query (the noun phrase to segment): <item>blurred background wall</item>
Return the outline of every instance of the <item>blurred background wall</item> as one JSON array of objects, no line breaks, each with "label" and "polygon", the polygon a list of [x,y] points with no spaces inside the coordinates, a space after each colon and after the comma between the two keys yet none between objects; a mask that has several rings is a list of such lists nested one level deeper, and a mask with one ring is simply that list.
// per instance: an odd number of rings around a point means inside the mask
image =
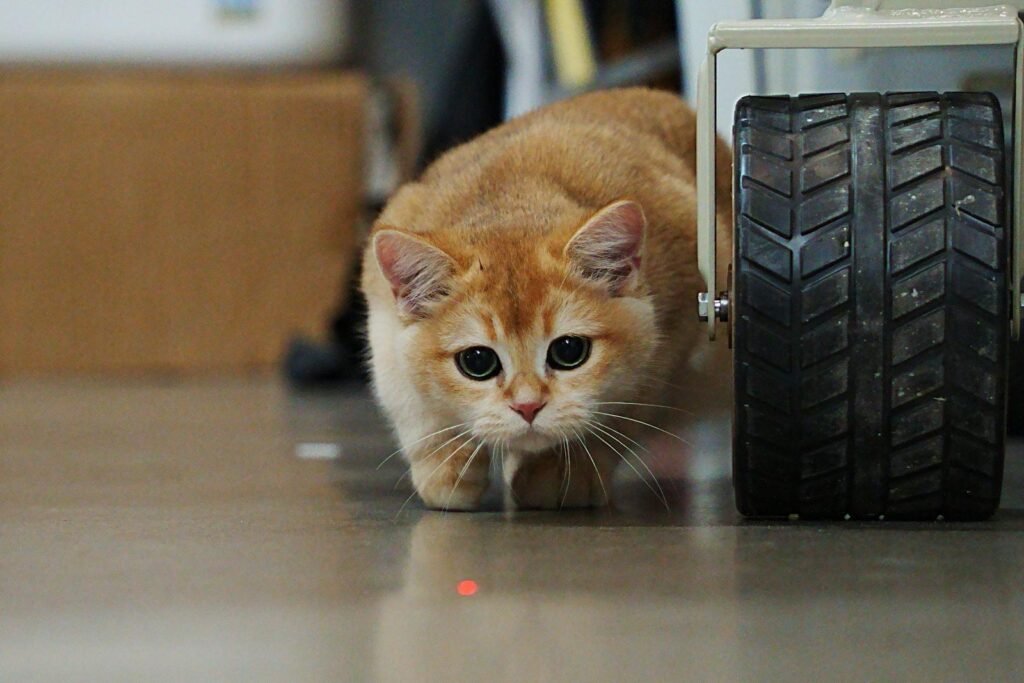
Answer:
[{"label": "blurred background wall", "polygon": [[[360,300],[353,290],[362,235],[387,196],[437,155],[515,114],[588,89],[635,84],[666,88],[692,99],[708,26],[725,18],[816,16],[828,5],[822,0],[218,0],[3,0],[0,8],[0,373],[165,373],[265,371],[283,367],[301,385],[360,379]],[[871,90],[994,90],[1008,107],[1010,52],[995,47],[952,50],[730,51],[720,61],[719,130],[728,136],[733,102],[744,94]]]}]

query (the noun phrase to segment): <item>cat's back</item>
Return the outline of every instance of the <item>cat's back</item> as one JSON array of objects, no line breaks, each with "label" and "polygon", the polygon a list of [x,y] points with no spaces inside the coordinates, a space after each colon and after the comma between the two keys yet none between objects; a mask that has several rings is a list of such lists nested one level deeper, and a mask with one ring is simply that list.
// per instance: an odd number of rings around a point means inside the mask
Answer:
[{"label": "cat's back", "polygon": [[[593,211],[623,196],[635,198],[650,212],[664,206],[666,193],[689,195],[695,184],[695,113],[675,94],[643,88],[625,88],[592,92],[556,103],[512,120],[444,154],[429,167],[418,181],[404,186],[388,205],[377,223],[400,226],[414,232],[432,232],[438,228],[461,224],[468,230],[464,237],[475,240],[476,225],[493,225],[495,216],[516,216],[518,225],[530,223],[539,231],[546,230],[540,206],[551,212]],[[719,144],[719,199],[728,197],[730,185],[728,150]],[[729,211],[724,201],[719,212]]]},{"label": "cat's back", "polygon": [[543,169],[547,162],[560,169],[573,170],[572,162],[585,163],[592,157],[610,161],[603,155],[613,150],[621,154],[615,159],[618,164],[662,163],[669,158],[681,160],[689,173],[693,174],[695,158],[695,117],[693,111],[675,94],[645,88],[624,88],[593,92],[556,103],[512,120],[445,154],[428,169],[421,180],[429,184],[444,183],[457,176],[484,175],[511,167],[518,171],[525,165]]}]

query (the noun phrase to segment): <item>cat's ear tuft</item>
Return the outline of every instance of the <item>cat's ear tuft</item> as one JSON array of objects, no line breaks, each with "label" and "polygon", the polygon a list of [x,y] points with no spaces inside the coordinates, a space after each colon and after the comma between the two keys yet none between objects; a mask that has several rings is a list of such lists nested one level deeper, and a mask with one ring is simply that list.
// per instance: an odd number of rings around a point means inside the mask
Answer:
[{"label": "cat's ear tuft", "polygon": [[382,273],[389,283],[401,313],[413,319],[425,317],[431,305],[449,293],[450,279],[454,271],[454,264],[450,257],[441,250],[418,238],[396,230],[386,229],[376,233],[373,239],[374,254]]},{"label": "cat's ear tuft", "polygon": [[622,296],[637,282],[641,264],[646,224],[646,219],[640,205],[633,201],[623,200],[614,202],[600,210],[578,230],[565,247],[565,255],[583,277],[606,285],[611,296]]}]

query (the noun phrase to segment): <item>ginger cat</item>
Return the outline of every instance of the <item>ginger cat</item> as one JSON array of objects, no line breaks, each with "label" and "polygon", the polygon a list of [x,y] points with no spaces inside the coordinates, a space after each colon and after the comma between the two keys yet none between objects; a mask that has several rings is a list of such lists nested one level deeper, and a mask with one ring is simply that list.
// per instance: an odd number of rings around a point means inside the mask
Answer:
[{"label": "ginger cat", "polygon": [[[362,286],[369,305],[369,336],[375,393],[397,432],[417,492],[427,506],[440,509],[475,510],[488,484],[491,458],[499,458],[514,503],[521,508],[588,507],[608,504],[611,473],[619,462],[635,458],[639,440],[658,433],[640,421],[665,429],[674,415],[660,406],[672,405],[681,389],[676,386],[697,339],[695,303],[700,280],[696,269],[695,114],[674,95],[635,87],[588,94],[527,114],[443,155],[417,181],[400,188],[375,223],[365,255]],[[730,223],[730,160],[727,148],[718,143],[719,232]]]}]

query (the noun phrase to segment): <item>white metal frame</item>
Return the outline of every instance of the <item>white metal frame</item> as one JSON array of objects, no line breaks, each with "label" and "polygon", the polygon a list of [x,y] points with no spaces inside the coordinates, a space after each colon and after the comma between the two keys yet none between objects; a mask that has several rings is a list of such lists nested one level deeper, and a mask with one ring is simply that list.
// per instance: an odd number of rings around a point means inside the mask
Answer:
[{"label": "white metal frame", "polygon": [[1022,116],[1024,112],[1024,27],[1012,6],[931,9],[920,5],[938,5],[941,1],[923,2],[910,0],[884,3],[896,9],[877,9],[883,4],[877,1],[833,0],[833,4],[821,18],[810,19],[728,21],[716,24],[709,30],[706,57],[699,74],[697,110],[698,267],[708,290],[701,295],[707,315],[708,337],[715,340],[716,316],[710,305],[719,290],[716,280],[715,128],[716,110],[716,58],[725,49],[776,48],[865,48],[986,45],[1015,45],[1013,136],[1012,220],[1011,241],[1012,248],[1011,287],[1012,316],[1011,331],[1014,340],[1020,337],[1022,309],[1021,281],[1024,276],[1024,200]]}]

